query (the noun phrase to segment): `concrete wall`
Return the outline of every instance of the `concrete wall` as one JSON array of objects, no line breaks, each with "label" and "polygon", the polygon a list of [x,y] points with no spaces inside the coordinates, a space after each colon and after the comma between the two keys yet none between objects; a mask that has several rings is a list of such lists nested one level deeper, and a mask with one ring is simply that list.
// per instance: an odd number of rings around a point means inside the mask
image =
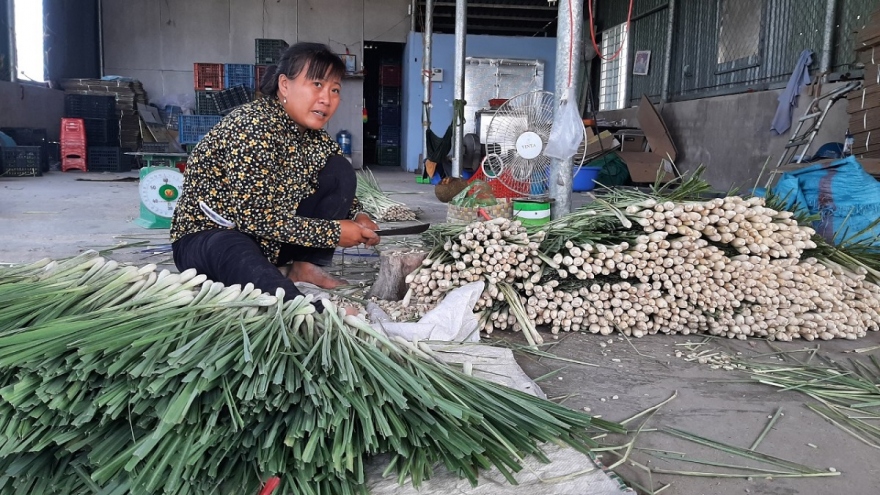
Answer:
[{"label": "concrete wall", "polygon": [[[761,181],[762,186],[780,158],[793,129],[779,136],[769,128],[776,112],[780,90],[749,93],[670,103],[658,108],[667,126],[678,151],[677,164],[683,172],[693,170],[701,164],[707,166],[704,176],[715,189],[725,190],[733,186],[744,188],[753,188],[767,161],[767,168]],[[831,108],[808,152],[813,154],[823,144],[829,142],[842,142],[848,125],[845,99]],[[615,122],[625,118],[628,126],[638,126],[637,107],[623,110],[600,112],[599,118]],[[794,127],[812,98],[802,94],[791,118]],[[838,86],[830,84],[823,87],[825,93]]]},{"label": "concrete wall", "polygon": [[0,127],[46,128],[49,140],[58,141],[60,130],[60,124],[64,109],[64,91],[50,89],[33,85],[0,81]]},{"label": "concrete wall", "polygon": [[[422,151],[422,134],[421,121],[424,87],[421,78],[424,45],[421,33],[410,33],[404,55],[403,81],[402,144],[402,168],[413,172],[419,168],[419,156]],[[468,35],[466,41],[466,57],[536,59],[544,61],[544,89],[553,90],[556,58],[556,38],[490,36],[486,35]],[[431,97],[431,130],[439,136],[443,136],[452,121],[452,105],[454,98],[454,34],[434,34],[432,41],[432,67],[444,69],[444,82],[432,82]],[[481,102],[487,106],[489,102]]]},{"label": "concrete wall", "polygon": [[[193,63],[254,63],[254,38],[284,39],[289,43],[300,41],[321,41],[340,53],[349,52],[356,55],[359,66],[363,62],[363,40],[404,42],[410,26],[409,0],[277,0],[261,2],[247,0],[103,0],[104,74],[134,77],[142,81],[150,99],[173,95],[191,96],[193,92]],[[353,160],[356,166],[363,163],[362,119],[363,79],[349,78],[343,82],[343,102],[327,128],[331,135],[344,128],[353,133]]]}]

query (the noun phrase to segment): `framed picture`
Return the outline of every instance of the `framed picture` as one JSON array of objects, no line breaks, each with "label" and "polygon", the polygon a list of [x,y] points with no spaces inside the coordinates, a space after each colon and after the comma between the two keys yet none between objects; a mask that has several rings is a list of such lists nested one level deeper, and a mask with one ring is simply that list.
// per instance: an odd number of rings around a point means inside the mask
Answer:
[{"label": "framed picture", "polygon": [[345,70],[346,74],[353,74],[357,72],[356,60],[356,56],[352,54],[339,54],[338,56],[341,58],[345,65]]},{"label": "framed picture", "polygon": [[651,51],[647,50],[636,51],[633,66],[633,75],[648,75],[650,61]]}]

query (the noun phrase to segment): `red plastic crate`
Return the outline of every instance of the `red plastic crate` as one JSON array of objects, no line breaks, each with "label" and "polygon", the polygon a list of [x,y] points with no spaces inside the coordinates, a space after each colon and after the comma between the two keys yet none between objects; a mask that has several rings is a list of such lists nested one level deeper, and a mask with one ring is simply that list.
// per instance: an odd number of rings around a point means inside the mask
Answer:
[{"label": "red plastic crate", "polygon": [[260,93],[260,89],[263,78],[266,72],[269,67],[268,65],[255,65],[255,88],[257,93]]},{"label": "red plastic crate", "polygon": [[63,148],[67,144],[85,147],[86,143],[86,138],[85,121],[81,118],[62,118],[61,126],[60,141]]},{"label": "red plastic crate", "polygon": [[384,65],[380,67],[380,85],[383,86],[397,87],[401,86],[402,72],[401,66],[395,65]]},{"label": "red plastic crate", "polygon": [[507,199],[514,199],[522,197],[523,195],[513,190],[506,186],[498,179],[489,178],[484,174],[482,167],[476,171],[468,181],[469,184],[476,180],[482,180],[489,184],[496,199],[506,198]]},{"label": "red plastic crate", "polygon": [[213,63],[194,63],[194,84],[196,90],[218,90],[223,89],[224,73],[224,68],[223,64]]}]

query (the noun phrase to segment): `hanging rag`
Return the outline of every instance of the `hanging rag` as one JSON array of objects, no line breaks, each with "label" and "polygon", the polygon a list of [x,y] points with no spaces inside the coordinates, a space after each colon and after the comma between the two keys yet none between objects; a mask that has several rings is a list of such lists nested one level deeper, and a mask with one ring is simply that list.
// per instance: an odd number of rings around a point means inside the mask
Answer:
[{"label": "hanging rag", "polygon": [[812,62],[813,51],[808,49],[801,52],[792,74],[785,89],[778,98],[779,104],[770,129],[779,134],[785,133],[791,126],[793,110],[797,105],[798,96],[810,82],[809,66]]},{"label": "hanging rag", "polygon": [[[427,155],[425,163],[425,169],[426,177],[430,178],[434,175],[437,165],[445,162],[452,147],[453,135],[453,131],[456,123],[465,124],[464,111],[466,100],[454,100],[453,105],[453,120],[442,137],[437,136],[429,127],[426,131]],[[446,175],[442,171],[440,175]]]}]

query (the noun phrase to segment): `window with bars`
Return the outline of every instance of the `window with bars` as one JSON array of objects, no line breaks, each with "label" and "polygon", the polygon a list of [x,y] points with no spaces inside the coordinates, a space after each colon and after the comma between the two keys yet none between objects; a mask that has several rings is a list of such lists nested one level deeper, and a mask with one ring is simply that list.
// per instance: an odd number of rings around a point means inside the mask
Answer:
[{"label": "window with bars", "polygon": [[599,101],[599,110],[611,110],[624,108],[626,104],[626,96],[625,91],[627,79],[627,63],[629,56],[629,49],[625,22],[603,32],[600,50],[602,55],[600,78]]}]

